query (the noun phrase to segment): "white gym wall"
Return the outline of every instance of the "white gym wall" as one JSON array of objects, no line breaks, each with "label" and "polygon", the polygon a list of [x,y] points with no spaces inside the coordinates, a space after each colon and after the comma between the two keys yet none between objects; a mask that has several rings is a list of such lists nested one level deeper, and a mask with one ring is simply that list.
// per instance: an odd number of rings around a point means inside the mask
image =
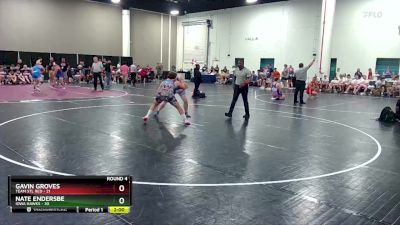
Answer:
[{"label": "white gym wall", "polygon": [[[299,62],[309,63],[314,52],[319,55],[322,0],[289,0],[291,1],[250,6],[238,8],[190,14],[178,18],[177,51],[177,60],[178,68],[182,67],[183,57],[183,29],[182,22],[211,19],[213,24],[210,33],[209,64],[230,67],[234,65],[234,58],[245,58],[245,66],[252,70],[259,69],[260,58],[275,58],[275,66],[281,70],[285,63],[298,67]],[[376,58],[400,58],[400,37],[399,33],[400,17],[399,11],[400,7],[400,0],[336,0],[336,9],[332,32],[330,56],[337,59],[337,67],[341,68],[341,72],[352,73],[352,75],[359,66],[365,74],[370,67],[375,69]],[[310,77],[318,73],[319,63],[318,61],[309,73]],[[365,12],[375,12],[377,16],[371,15],[365,16]],[[382,15],[378,16],[379,11]]]},{"label": "white gym wall", "polygon": [[335,20],[333,31],[331,54],[331,58],[338,58],[337,65],[343,72],[354,74],[356,68],[361,68],[364,75],[370,67],[375,71],[376,58],[400,58],[400,35],[399,31],[400,21],[400,0],[337,0]]}]

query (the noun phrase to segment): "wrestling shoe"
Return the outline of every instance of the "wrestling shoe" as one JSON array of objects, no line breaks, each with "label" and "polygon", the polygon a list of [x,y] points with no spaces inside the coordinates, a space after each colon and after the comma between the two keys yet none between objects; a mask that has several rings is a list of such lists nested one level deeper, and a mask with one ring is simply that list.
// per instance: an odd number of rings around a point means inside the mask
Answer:
[{"label": "wrestling shoe", "polygon": [[187,119],[184,120],[184,125],[187,126],[191,125],[190,121]]}]

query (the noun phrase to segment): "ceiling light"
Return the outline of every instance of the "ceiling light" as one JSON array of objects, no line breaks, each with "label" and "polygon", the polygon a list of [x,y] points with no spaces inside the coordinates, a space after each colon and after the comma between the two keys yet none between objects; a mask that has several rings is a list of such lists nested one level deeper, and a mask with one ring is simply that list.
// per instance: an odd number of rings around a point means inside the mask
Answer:
[{"label": "ceiling light", "polygon": [[179,11],[177,10],[172,10],[171,9],[170,14],[174,16],[179,15]]},{"label": "ceiling light", "polygon": [[250,4],[253,3],[257,2],[257,0],[246,0],[246,2]]},{"label": "ceiling light", "polygon": [[111,2],[115,4],[119,4],[120,2],[120,0],[111,0]]}]

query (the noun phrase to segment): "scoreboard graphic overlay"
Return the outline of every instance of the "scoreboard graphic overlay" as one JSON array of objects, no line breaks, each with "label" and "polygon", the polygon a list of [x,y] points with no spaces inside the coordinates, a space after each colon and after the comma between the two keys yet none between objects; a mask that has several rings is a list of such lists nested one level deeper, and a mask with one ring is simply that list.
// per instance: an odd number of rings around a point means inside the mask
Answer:
[{"label": "scoreboard graphic overlay", "polygon": [[100,213],[123,214],[129,213],[132,205],[132,176],[73,176],[69,177],[61,176],[8,176],[9,193],[8,204],[12,213]]}]

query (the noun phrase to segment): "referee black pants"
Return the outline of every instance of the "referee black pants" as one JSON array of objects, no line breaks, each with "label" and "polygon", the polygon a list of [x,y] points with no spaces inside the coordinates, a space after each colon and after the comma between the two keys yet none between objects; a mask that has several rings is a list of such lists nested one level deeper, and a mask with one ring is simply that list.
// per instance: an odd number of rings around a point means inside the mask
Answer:
[{"label": "referee black pants", "polygon": [[245,111],[246,115],[250,115],[249,111],[248,96],[248,89],[249,89],[247,85],[241,88],[240,87],[239,85],[235,85],[234,88],[234,92],[233,97],[229,111],[229,114],[232,114],[234,110],[235,106],[236,103],[238,99],[240,94],[242,95],[243,103],[244,103]]},{"label": "referee black pants", "polygon": [[102,90],[104,90],[104,86],[102,77],[100,72],[96,73],[96,72],[93,73],[94,79],[94,88],[95,92],[97,89],[97,85],[98,81],[97,83],[98,79],[99,79]]},{"label": "referee black pants", "polygon": [[304,102],[303,98],[306,85],[306,82],[301,80],[296,80],[296,81],[295,85],[296,84],[295,88],[296,86],[294,97],[294,103],[297,103],[297,98],[299,91],[300,93],[300,103],[304,103]]}]

